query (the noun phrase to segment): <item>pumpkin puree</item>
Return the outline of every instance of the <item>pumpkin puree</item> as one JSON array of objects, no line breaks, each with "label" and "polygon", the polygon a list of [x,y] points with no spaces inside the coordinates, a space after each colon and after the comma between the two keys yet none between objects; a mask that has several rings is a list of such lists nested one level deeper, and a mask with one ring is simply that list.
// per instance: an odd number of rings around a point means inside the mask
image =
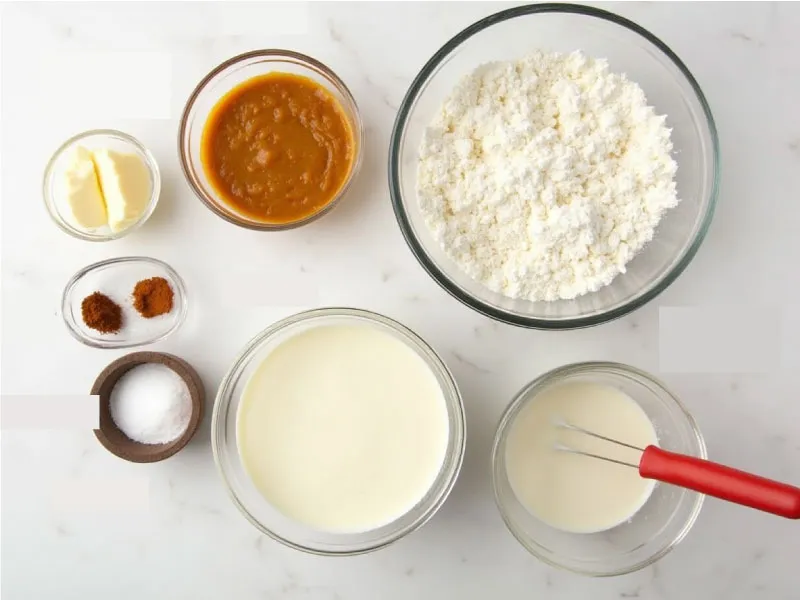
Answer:
[{"label": "pumpkin puree", "polygon": [[355,151],[353,133],[346,115],[336,99],[324,88],[309,78],[287,73],[273,73],[248,80],[228,92],[211,111],[203,131],[201,146],[201,159],[206,175],[221,198],[235,210],[256,221],[272,224],[284,224],[300,221],[318,212],[334,199],[346,181],[352,168]]}]

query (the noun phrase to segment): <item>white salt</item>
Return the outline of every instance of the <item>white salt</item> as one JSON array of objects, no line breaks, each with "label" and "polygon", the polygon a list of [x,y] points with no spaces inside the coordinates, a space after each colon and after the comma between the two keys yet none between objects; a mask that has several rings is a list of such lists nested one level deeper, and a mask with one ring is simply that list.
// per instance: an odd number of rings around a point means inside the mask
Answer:
[{"label": "white salt", "polygon": [[154,363],[149,363],[134,367],[119,379],[112,390],[110,398],[110,413],[114,422],[124,434],[132,440],[146,444],[160,444],[174,441],[188,428],[192,405],[190,393],[187,385],[179,375],[165,365]]}]

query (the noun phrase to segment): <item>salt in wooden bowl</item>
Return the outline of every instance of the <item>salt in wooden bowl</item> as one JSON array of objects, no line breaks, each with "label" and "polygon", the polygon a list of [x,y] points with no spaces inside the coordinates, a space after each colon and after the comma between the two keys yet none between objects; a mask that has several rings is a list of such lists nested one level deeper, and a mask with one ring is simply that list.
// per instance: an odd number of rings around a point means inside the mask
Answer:
[{"label": "salt in wooden bowl", "polygon": [[[204,387],[197,373],[188,363],[174,355],[163,353],[145,351],[128,354],[109,364],[99,375],[95,381],[91,391],[91,395],[99,395],[100,411],[99,429],[94,430],[95,435],[102,445],[113,454],[127,461],[138,463],[149,463],[161,461],[174,455],[186,446],[196,432],[203,418],[204,412]],[[146,363],[155,363],[164,365],[179,375],[187,386],[190,394],[192,407],[188,427],[176,440],[162,444],[145,444],[132,440],[123,433],[112,419],[110,411],[110,400],[111,392],[119,379],[132,368]]]}]

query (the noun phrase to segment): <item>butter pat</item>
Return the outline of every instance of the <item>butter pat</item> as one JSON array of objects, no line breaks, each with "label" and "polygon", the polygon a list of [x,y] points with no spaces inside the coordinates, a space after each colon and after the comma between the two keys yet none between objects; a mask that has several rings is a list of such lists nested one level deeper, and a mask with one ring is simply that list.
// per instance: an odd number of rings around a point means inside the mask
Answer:
[{"label": "butter pat", "polygon": [[122,153],[110,150],[103,149],[93,152],[92,157],[107,211],[107,224],[113,233],[124,230],[139,219],[146,209],[151,195],[151,183],[149,171],[145,163],[138,155]]},{"label": "butter pat", "polygon": [[81,229],[93,229],[105,226],[107,222],[107,214],[105,204],[95,169],[91,152],[85,148],[78,147],[68,155],[65,167],[60,181],[65,212],[64,217],[77,227]]}]

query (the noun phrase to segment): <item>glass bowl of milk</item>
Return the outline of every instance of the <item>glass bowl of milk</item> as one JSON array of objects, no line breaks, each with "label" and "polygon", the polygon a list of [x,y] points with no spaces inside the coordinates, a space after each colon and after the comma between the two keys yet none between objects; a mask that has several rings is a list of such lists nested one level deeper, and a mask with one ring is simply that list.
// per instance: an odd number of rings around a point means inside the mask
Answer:
[{"label": "glass bowl of milk", "polygon": [[329,555],[355,555],[383,548],[422,526],[444,502],[456,480],[463,458],[466,432],[463,402],[451,373],[431,347],[405,326],[375,313],[350,308],[326,308],[299,313],[273,325],[255,337],[239,355],[220,386],[212,416],[212,445],[215,461],[233,501],[246,518],[263,533],[288,546],[311,553]]},{"label": "glass bowl of milk", "polygon": [[651,444],[683,454],[706,458],[705,442],[693,418],[673,393],[650,375],[623,364],[594,362],[569,365],[547,373],[524,387],[511,402],[499,424],[492,451],[493,484],[496,503],[509,530],[528,551],[550,565],[591,576],[612,576],[632,572],[657,561],[685,537],[699,514],[704,496],[691,491],[641,478],[636,468],[564,450],[571,449],[637,465],[641,453],[564,427],[565,423],[641,448]]}]

